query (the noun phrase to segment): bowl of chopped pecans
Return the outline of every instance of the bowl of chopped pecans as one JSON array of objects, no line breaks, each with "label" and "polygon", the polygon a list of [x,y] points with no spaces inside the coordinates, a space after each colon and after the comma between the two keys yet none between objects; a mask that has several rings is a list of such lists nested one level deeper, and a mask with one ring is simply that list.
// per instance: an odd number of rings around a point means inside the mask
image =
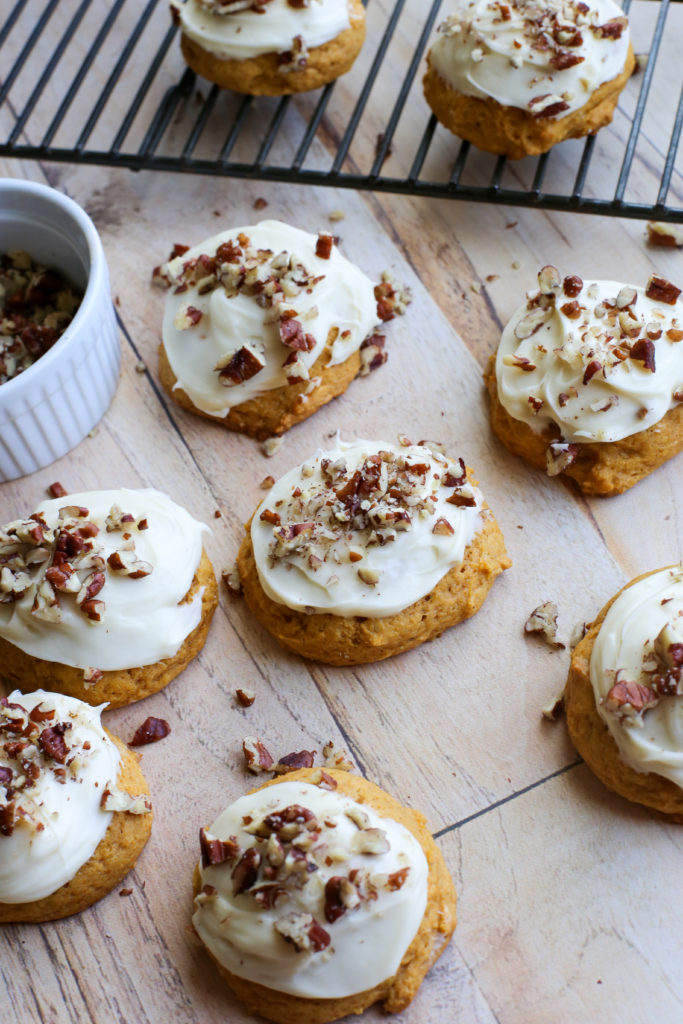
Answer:
[{"label": "bowl of chopped pecans", "polygon": [[40,184],[14,179],[0,179],[0,481],[11,480],[46,466],[78,444],[101,419],[113,396],[118,380],[121,356],[109,284],[109,275],[101,242],[92,221],[76,203],[56,190]]}]

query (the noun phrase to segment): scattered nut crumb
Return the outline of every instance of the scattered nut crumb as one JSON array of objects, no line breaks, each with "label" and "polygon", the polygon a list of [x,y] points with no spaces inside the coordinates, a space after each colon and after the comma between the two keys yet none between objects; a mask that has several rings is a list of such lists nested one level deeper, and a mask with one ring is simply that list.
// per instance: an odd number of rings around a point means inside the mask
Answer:
[{"label": "scattered nut crumb", "polygon": [[303,751],[293,752],[284,755],[279,759],[277,763],[273,764],[270,770],[279,775],[284,774],[298,770],[302,768],[308,768],[313,767],[316,751],[301,750]]},{"label": "scattered nut crumb", "polygon": [[482,286],[480,282],[475,281],[470,284],[470,290],[477,294],[481,294],[482,290]]},{"label": "scattered nut crumb", "polygon": [[171,730],[169,723],[165,720],[153,716],[149,716],[136,731],[133,737],[129,743],[130,746],[140,746],[158,742],[170,734]]},{"label": "scattered nut crumb", "polygon": [[271,770],[274,760],[272,756],[262,742],[258,737],[246,737],[243,741],[242,746],[245,762],[245,766],[247,770],[254,774]]},{"label": "scattered nut crumb", "polygon": [[271,475],[267,475],[269,476],[264,477],[259,486],[260,489],[267,490],[271,489],[275,482],[275,478]]},{"label": "scattered nut crumb", "polygon": [[239,688],[235,691],[235,695],[239,704],[244,707],[249,707],[253,705],[256,696],[253,690]]},{"label": "scattered nut crumb", "polygon": [[509,222],[505,224],[505,228],[507,229],[511,229],[517,226],[518,222],[516,219],[515,221]]},{"label": "scattered nut crumb", "polygon": [[214,210],[213,212],[213,216],[219,218],[217,217],[221,217],[221,212],[217,210]]},{"label": "scattered nut crumb", "polygon": [[117,294],[114,299],[114,302],[117,307],[120,307],[120,298]]},{"label": "scattered nut crumb", "polygon": [[133,888],[122,888],[119,892],[119,896],[124,897],[130,896],[133,892]]},{"label": "scattered nut crumb", "polygon": [[552,602],[544,602],[534,609],[524,625],[524,633],[529,634],[535,634],[541,636],[548,645],[557,649],[564,648],[565,644],[557,640],[557,618],[558,610],[556,605]]},{"label": "scattered nut crumb", "polygon": [[520,268],[520,264],[519,261],[513,261],[511,264],[511,268],[514,270],[518,270]]},{"label": "scattered nut crumb", "polygon": [[325,745],[322,752],[325,759],[325,767],[331,767],[341,771],[352,771],[354,767],[353,763],[349,759],[345,751],[341,750],[336,750],[334,742],[330,740]]},{"label": "scattered nut crumb", "polygon": [[644,71],[647,66],[649,58],[649,53],[639,53],[635,55],[636,63],[633,74]]},{"label": "scattered nut crumb", "polygon": [[493,274],[486,275],[486,281],[487,283],[491,283],[497,280],[498,280],[500,275],[491,273]]},{"label": "scattered nut crumb", "polygon": [[261,448],[264,455],[269,458],[273,456],[277,453],[284,443],[284,437],[271,437],[262,442]]},{"label": "scattered nut crumb", "polygon": [[99,427],[95,426],[92,430],[89,431],[87,436],[90,438],[94,438],[98,433],[99,431]]},{"label": "scattered nut crumb", "polygon": [[647,223],[647,231],[648,235],[647,240],[648,244],[657,247],[675,247],[679,248],[683,247],[683,227],[673,224],[662,222],[653,221]]},{"label": "scattered nut crumb", "polygon": [[344,220],[346,216],[345,212],[339,209],[336,209],[331,211],[328,215],[328,219],[333,222],[338,222]]},{"label": "scattered nut crumb", "polygon": [[260,210],[264,209],[269,205],[267,200],[263,197],[259,197],[254,200],[253,207],[256,210]]},{"label": "scattered nut crumb", "polygon": [[543,706],[541,710],[544,718],[550,721],[557,721],[559,717],[564,711],[564,691],[561,691],[547,704]]},{"label": "scattered nut crumb", "polygon": [[138,360],[135,365],[135,371],[140,374],[146,373],[147,369],[146,363],[142,360]]},{"label": "scattered nut crumb", "polygon": [[241,578],[236,564],[230,569],[224,569],[221,575],[223,583],[231,596],[238,597],[242,595],[242,587]]},{"label": "scattered nut crumb", "polygon": [[214,512],[214,518],[217,519],[221,518],[222,516],[220,509],[216,509]]},{"label": "scattered nut crumb", "polygon": [[49,494],[54,498],[58,498],[65,497],[68,493],[60,481],[56,481],[50,485],[47,489]]}]

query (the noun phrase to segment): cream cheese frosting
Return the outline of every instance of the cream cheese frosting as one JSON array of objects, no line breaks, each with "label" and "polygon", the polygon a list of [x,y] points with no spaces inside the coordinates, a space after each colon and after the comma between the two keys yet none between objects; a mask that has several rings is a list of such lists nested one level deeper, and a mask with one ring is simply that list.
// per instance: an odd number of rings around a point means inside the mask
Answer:
[{"label": "cream cheese frosting", "polygon": [[9,524],[0,531],[0,635],[31,656],[79,668],[106,671],[150,665],[175,654],[202,617],[201,589],[189,602],[180,603],[189,590],[201,558],[203,526],[166,495],[153,489],[81,492],[41,503],[32,518]]},{"label": "cream cheese frosting", "polygon": [[280,387],[310,379],[310,370],[327,345],[331,345],[330,366],[342,363],[358,350],[380,321],[373,283],[340,253],[329,234],[313,235],[278,221],[264,221],[259,224],[223,232],[188,250],[162,267],[157,277],[171,288],[167,297],[163,326],[164,350],[178,383],[197,408],[210,415],[223,417],[235,406]]},{"label": "cream cheese frosting", "polygon": [[305,998],[340,998],[367,990],[395,974],[405,952],[417,932],[426,908],[428,865],[420,844],[404,826],[333,790],[308,783],[286,781],[242,797],[217,818],[208,832],[202,831],[201,891],[195,900],[194,927],[214,957],[231,973],[276,990]]},{"label": "cream cheese frosting", "polygon": [[283,53],[289,51],[295,37],[300,36],[308,49],[325,44],[350,27],[349,11],[346,0],[312,0],[296,8],[287,0],[264,0],[263,4],[243,4],[239,10],[236,4],[223,4],[218,0],[171,0],[171,8],[176,12],[182,32],[205,50],[222,59],[246,60],[268,53]]},{"label": "cream cheese frosting", "polygon": [[594,643],[590,665],[590,676],[598,712],[617,744],[622,759],[635,771],[656,773],[683,787],[683,698],[681,684],[683,669],[683,566],[678,565],[658,571],[636,581],[621,593],[608,610]]},{"label": "cream cheese frosting", "polygon": [[450,569],[462,562],[468,544],[482,524],[483,501],[480,492],[469,483],[463,459],[453,460],[424,444],[415,445],[405,438],[400,446],[374,441],[338,442],[335,450],[317,453],[312,459],[284,475],[272,488],[256,512],[251,523],[251,537],[260,584],[270,599],[299,611],[327,612],[342,616],[380,617],[395,614],[427,594]]},{"label": "cream cheese frosting", "polygon": [[515,107],[544,118],[565,116],[582,107],[600,85],[618,76],[624,70],[629,46],[629,29],[620,7],[611,0],[542,0],[458,0],[455,11],[439,26],[437,38],[430,52],[430,64],[448,84],[460,94],[482,98],[492,98],[502,105]]},{"label": "cream cheese frosting", "polygon": [[71,880],[82,865],[89,860],[110,824],[113,812],[104,810],[101,805],[108,786],[115,786],[119,770],[120,755],[100,724],[101,708],[93,708],[74,698],[40,691],[24,695],[16,691],[0,704],[0,902],[18,904],[44,898]]},{"label": "cream cheese frosting", "polygon": [[679,288],[653,274],[645,288],[608,281],[584,281],[572,275],[562,279],[555,267],[545,267],[539,274],[540,289],[528,294],[528,301],[516,311],[504,330],[496,358],[496,373],[499,401],[513,418],[524,422],[537,434],[555,425],[566,443],[616,442],[659,422],[683,397],[683,303],[679,299]]}]

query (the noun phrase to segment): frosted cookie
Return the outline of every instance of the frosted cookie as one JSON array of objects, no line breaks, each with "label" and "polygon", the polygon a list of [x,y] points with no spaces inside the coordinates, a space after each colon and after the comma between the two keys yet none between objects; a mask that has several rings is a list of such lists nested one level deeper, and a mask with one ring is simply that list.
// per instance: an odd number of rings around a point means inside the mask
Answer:
[{"label": "frosted cookie", "polygon": [[203,645],[217,601],[217,586],[212,567],[202,547],[203,525],[159,491],[120,489],[79,493],[43,502],[29,518],[13,522],[0,529],[0,651],[4,676],[17,683],[24,692],[42,688],[67,693],[95,705],[106,701],[114,708],[157,692],[183,670]]},{"label": "frosted cookie", "polygon": [[611,121],[620,93],[636,65],[626,18],[614,0],[547,0],[541,3],[536,0],[457,0],[455,11],[439,26],[437,38],[428,55],[428,67],[424,80],[425,98],[438,118],[451,132],[485,150],[515,158],[545,152],[561,140],[592,134]]},{"label": "frosted cookie", "polygon": [[70,697],[41,691],[26,695],[16,691],[0,701],[0,922],[37,922],[58,919],[79,912],[107,894],[131,871],[151,832],[152,818],[149,791],[134,754],[100,725],[100,710]]},{"label": "frosted cookie", "polygon": [[455,927],[456,892],[444,862],[421,814],[405,807],[374,784],[336,769],[302,769],[236,800],[209,828],[200,830],[201,861],[195,875],[195,910],[192,923],[229,985],[249,1011],[282,1024],[324,1024],[381,1002],[387,1012],[400,1012],[410,1003],[426,974],[446,946]]},{"label": "frosted cookie", "polygon": [[679,301],[680,288],[653,274],[644,288],[607,281],[583,281],[573,274],[562,279],[556,268],[547,266],[538,273],[539,289],[527,294],[527,302],[517,310],[503,332],[497,355],[491,358],[485,377],[491,398],[492,428],[507,448],[553,476],[561,473],[574,479],[586,494],[613,495],[626,490],[683,448],[683,302]]},{"label": "frosted cookie", "polygon": [[589,767],[609,789],[683,823],[683,566],[677,565],[640,576],[623,589],[604,608],[574,651],[565,692],[565,706],[571,740]]},{"label": "frosted cookie", "polygon": [[222,88],[253,95],[281,95],[312,90],[335,80],[349,70],[361,49],[365,36],[365,12],[361,0],[171,0],[171,13],[181,32],[181,49],[186,62],[197,73]]},{"label": "frosted cookie", "polygon": [[264,221],[257,225],[224,232],[182,253],[155,272],[155,280],[169,287],[163,323],[163,343],[160,350],[160,375],[164,387],[179,405],[259,439],[282,433],[343,391],[361,369],[361,346],[372,343],[371,351],[378,352],[385,340],[373,333],[378,324],[403,308],[385,283],[376,286],[340,253],[329,233],[316,236],[277,221]]},{"label": "frosted cookie", "polygon": [[509,564],[500,530],[477,488],[469,481],[463,459],[451,460],[434,448],[406,442],[398,447],[382,442],[339,443],[334,451],[321,452],[277,481],[255,512],[238,553],[237,564],[246,601],[253,614],[284,647],[306,657],[337,665],[376,661],[407,650],[440,635],[444,630],[477,612],[495,579]]}]

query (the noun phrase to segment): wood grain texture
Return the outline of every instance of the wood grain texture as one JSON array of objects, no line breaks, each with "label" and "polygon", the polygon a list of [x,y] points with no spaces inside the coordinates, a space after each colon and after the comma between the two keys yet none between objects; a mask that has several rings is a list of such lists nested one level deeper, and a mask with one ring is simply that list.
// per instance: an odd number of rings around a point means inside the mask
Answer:
[{"label": "wood grain texture", "polygon": [[[247,1018],[187,931],[198,830],[252,784],[241,765],[241,738],[259,734],[275,756],[334,740],[369,778],[426,813],[455,880],[461,902],[454,941],[428,978],[400,1024],[587,1024],[596,1020],[634,1024],[678,1022],[683,1010],[683,973],[676,943],[683,834],[605,791],[578,762],[563,725],[542,721],[539,709],[563,686],[569,657],[522,635],[524,620],[543,599],[558,602],[562,638],[593,615],[629,577],[683,558],[682,456],[677,457],[627,494],[607,500],[581,498],[569,483],[549,479],[502,449],[490,432],[481,372],[505,322],[545,262],[569,272],[643,283],[652,269],[675,280],[683,276],[681,252],[647,249],[642,223],[218,179],[0,161],[1,174],[49,181],[86,207],[102,236],[121,325],[123,368],[117,395],[96,433],[48,469],[0,487],[0,520],[32,509],[55,479],[71,491],[120,485],[159,487],[212,527],[206,547],[217,571],[233,563],[245,522],[262,495],[258,483],[299,463],[340,429],[343,436],[437,439],[472,466],[505,537],[513,568],[498,580],[480,613],[434,642],[383,663],[350,669],[310,664],[283,652],[240,603],[223,593],[206,645],[199,657],[161,693],[105,716],[107,726],[126,740],[149,714],[168,719],[173,732],[163,743],[144,749],[142,763],[155,803],[154,832],[121,898],[116,892],[73,920],[42,926],[4,926],[0,932],[0,976],[6,989],[2,1018],[14,1024],[247,1023]],[[291,432],[272,460],[255,443],[172,404],[159,384],[156,357],[164,296],[149,285],[150,269],[164,259],[174,242],[195,243],[221,229],[275,216],[311,231],[328,227],[332,209],[347,215],[334,225],[345,253],[375,279],[385,269],[414,292],[408,315],[387,325],[389,362]],[[424,16],[424,4],[409,0],[375,89],[390,108]],[[352,77],[339,82],[309,160],[325,167],[354,97]],[[404,143],[422,131],[427,116],[417,76],[385,172],[406,173]],[[667,116],[680,87],[674,41],[667,38],[651,99]],[[371,108],[351,149],[348,165],[370,166],[380,125]],[[392,3],[375,0],[368,6],[368,43],[359,59],[359,76],[367,70]],[[292,152],[314,98],[299,97],[287,111],[288,138],[277,142],[281,155]],[[438,130],[427,160],[437,170],[451,162],[457,142]],[[575,143],[552,155],[548,182],[577,160]],[[651,190],[653,174],[643,162],[633,170],[632,194]],[[600,147],[598,171],[614,174],[610,136]],[[256,703],[245,710],[233,698],[239,685],[256,690]],[[620,111],[609,131],[622,146],[629,119]],[[150,46],[167,28],[161,8],[149,28]],[[656,5],[635,3],[634,16],[651,25]],[[113,57],[108,50],[92,81],[103,84]],[[654,118],[649,141],[655,156],[664,143]],[[74,38],[63,69],[64,80],[81,44]],[[46,127],[59,100],[50,96],[42,116]],[[264,122],[253,117],[252,150]],[[265,213],[252,209],[257,196],[269,201]],[[380,1011],[368,1011],[363,1021],[385,1020]],[[490,167],[483,154],[470,173]],[[508,172],[524,180],[525,163]],[[633,111],[631,85],[622,102]],[[106,137],[107,116],[95,131]],[[143,137],[137,121],[130,139]],[[182,74],[180,54],[171,68]]]}]

